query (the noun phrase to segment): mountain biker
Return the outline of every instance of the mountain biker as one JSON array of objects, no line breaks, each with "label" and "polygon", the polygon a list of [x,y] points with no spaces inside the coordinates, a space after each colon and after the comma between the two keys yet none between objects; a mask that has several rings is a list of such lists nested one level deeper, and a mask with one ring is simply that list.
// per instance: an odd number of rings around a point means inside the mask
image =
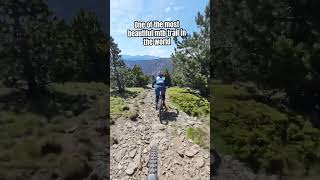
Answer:
[{"label": "mountain biker", "polygon": [[157,106],[159,99],[160,93],[160,91],[162,96],[163,102],[163,106],[164,106],[166,110],[167,108],[165,102],[165,96],[166,90],[166,86],[168,86],[168,84],[166,80],[163,72],[161,71],[159,71],[157,76],[154,80],[153,85],[152,83],[152,87],[153,89],[155,84],[157,86],[155,86],[156,102],[156,108],[157,110]]}]

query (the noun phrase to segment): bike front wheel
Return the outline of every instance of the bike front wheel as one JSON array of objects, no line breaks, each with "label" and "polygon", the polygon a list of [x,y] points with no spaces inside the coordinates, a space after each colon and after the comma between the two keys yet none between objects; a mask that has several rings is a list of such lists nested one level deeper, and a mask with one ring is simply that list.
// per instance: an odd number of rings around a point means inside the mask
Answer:
[{"label": "bike front wheel", "polygon": [[150,154],[148,164],[148,170],[149,168],[148,175],[148,179],[146,180],[158,180],[157,173],[157,169],[158,171],[157,167],[158,163],[157,164],[158,158],[158,151],[156,146],[152,146],[150,150]]}]

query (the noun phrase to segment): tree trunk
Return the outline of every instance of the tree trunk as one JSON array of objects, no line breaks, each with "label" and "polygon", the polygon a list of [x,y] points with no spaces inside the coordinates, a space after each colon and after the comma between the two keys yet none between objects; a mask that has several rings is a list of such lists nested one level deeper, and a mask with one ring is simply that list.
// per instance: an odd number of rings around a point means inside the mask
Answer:
[{"label": "tree trunk", "polygon": [[28,96],[33,96],[37,94],[38,85],[35,79],[35,73],[31,62],[29,58],[28,50],[27,52],[28,47],[27,46],[25,37],[26,35],[22,26],[19,22],[19,17],[23,14],[19,14],[18,12],[15,12],[14,20],[15,30],[17,41],[17,49],[21,50],[18,53],[18,58],[21,58],[23,61],[23,75],[25,79],[27,82],[27,90]]},{"label": "tree trunk", "polygon": [[117,66],[115,62],[113,60],[114,75],[115,73],[116,79],[118,90],[118,92],[121,93],[123,92],[123,88],[122,88],[119,74],[117,70]]},{"label": "tree trunk", "polygon": [[23,73],[26,79],[28,88],[28,96],[32,97],[36,96],[39,92],[39,88],[37,83],[35,79],[35,75],[34,70],[30,61],[28,58],[28,56],[25,56],[23,67],[24,68]]}]

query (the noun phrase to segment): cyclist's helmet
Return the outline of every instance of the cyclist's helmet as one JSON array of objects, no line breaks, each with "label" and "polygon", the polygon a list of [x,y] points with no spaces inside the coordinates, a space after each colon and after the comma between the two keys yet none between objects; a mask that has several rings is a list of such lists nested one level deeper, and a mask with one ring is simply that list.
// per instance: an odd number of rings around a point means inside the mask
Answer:
[{"label": "cyclist's helmet", "polygon": [[164,73],[161,71],[159,71],[158,74],[158,76],[162,76],[160,77],[164,76]]}]

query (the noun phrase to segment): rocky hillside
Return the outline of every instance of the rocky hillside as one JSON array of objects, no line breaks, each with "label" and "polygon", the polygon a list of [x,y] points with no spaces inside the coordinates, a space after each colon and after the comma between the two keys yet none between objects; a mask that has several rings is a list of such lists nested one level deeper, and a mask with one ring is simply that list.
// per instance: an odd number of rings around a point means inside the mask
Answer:
[{"label": "rocky hillside", "polygon": [[136,64],[140,65],[144,73],[149,75],[153,75],[157,74],[158,71],[167,68],[171,71],[173,67],[172,60],[171,58],[157,58],[159,59],[145,60],[124,60],[125,64],[130,68],[131,68]]}]

